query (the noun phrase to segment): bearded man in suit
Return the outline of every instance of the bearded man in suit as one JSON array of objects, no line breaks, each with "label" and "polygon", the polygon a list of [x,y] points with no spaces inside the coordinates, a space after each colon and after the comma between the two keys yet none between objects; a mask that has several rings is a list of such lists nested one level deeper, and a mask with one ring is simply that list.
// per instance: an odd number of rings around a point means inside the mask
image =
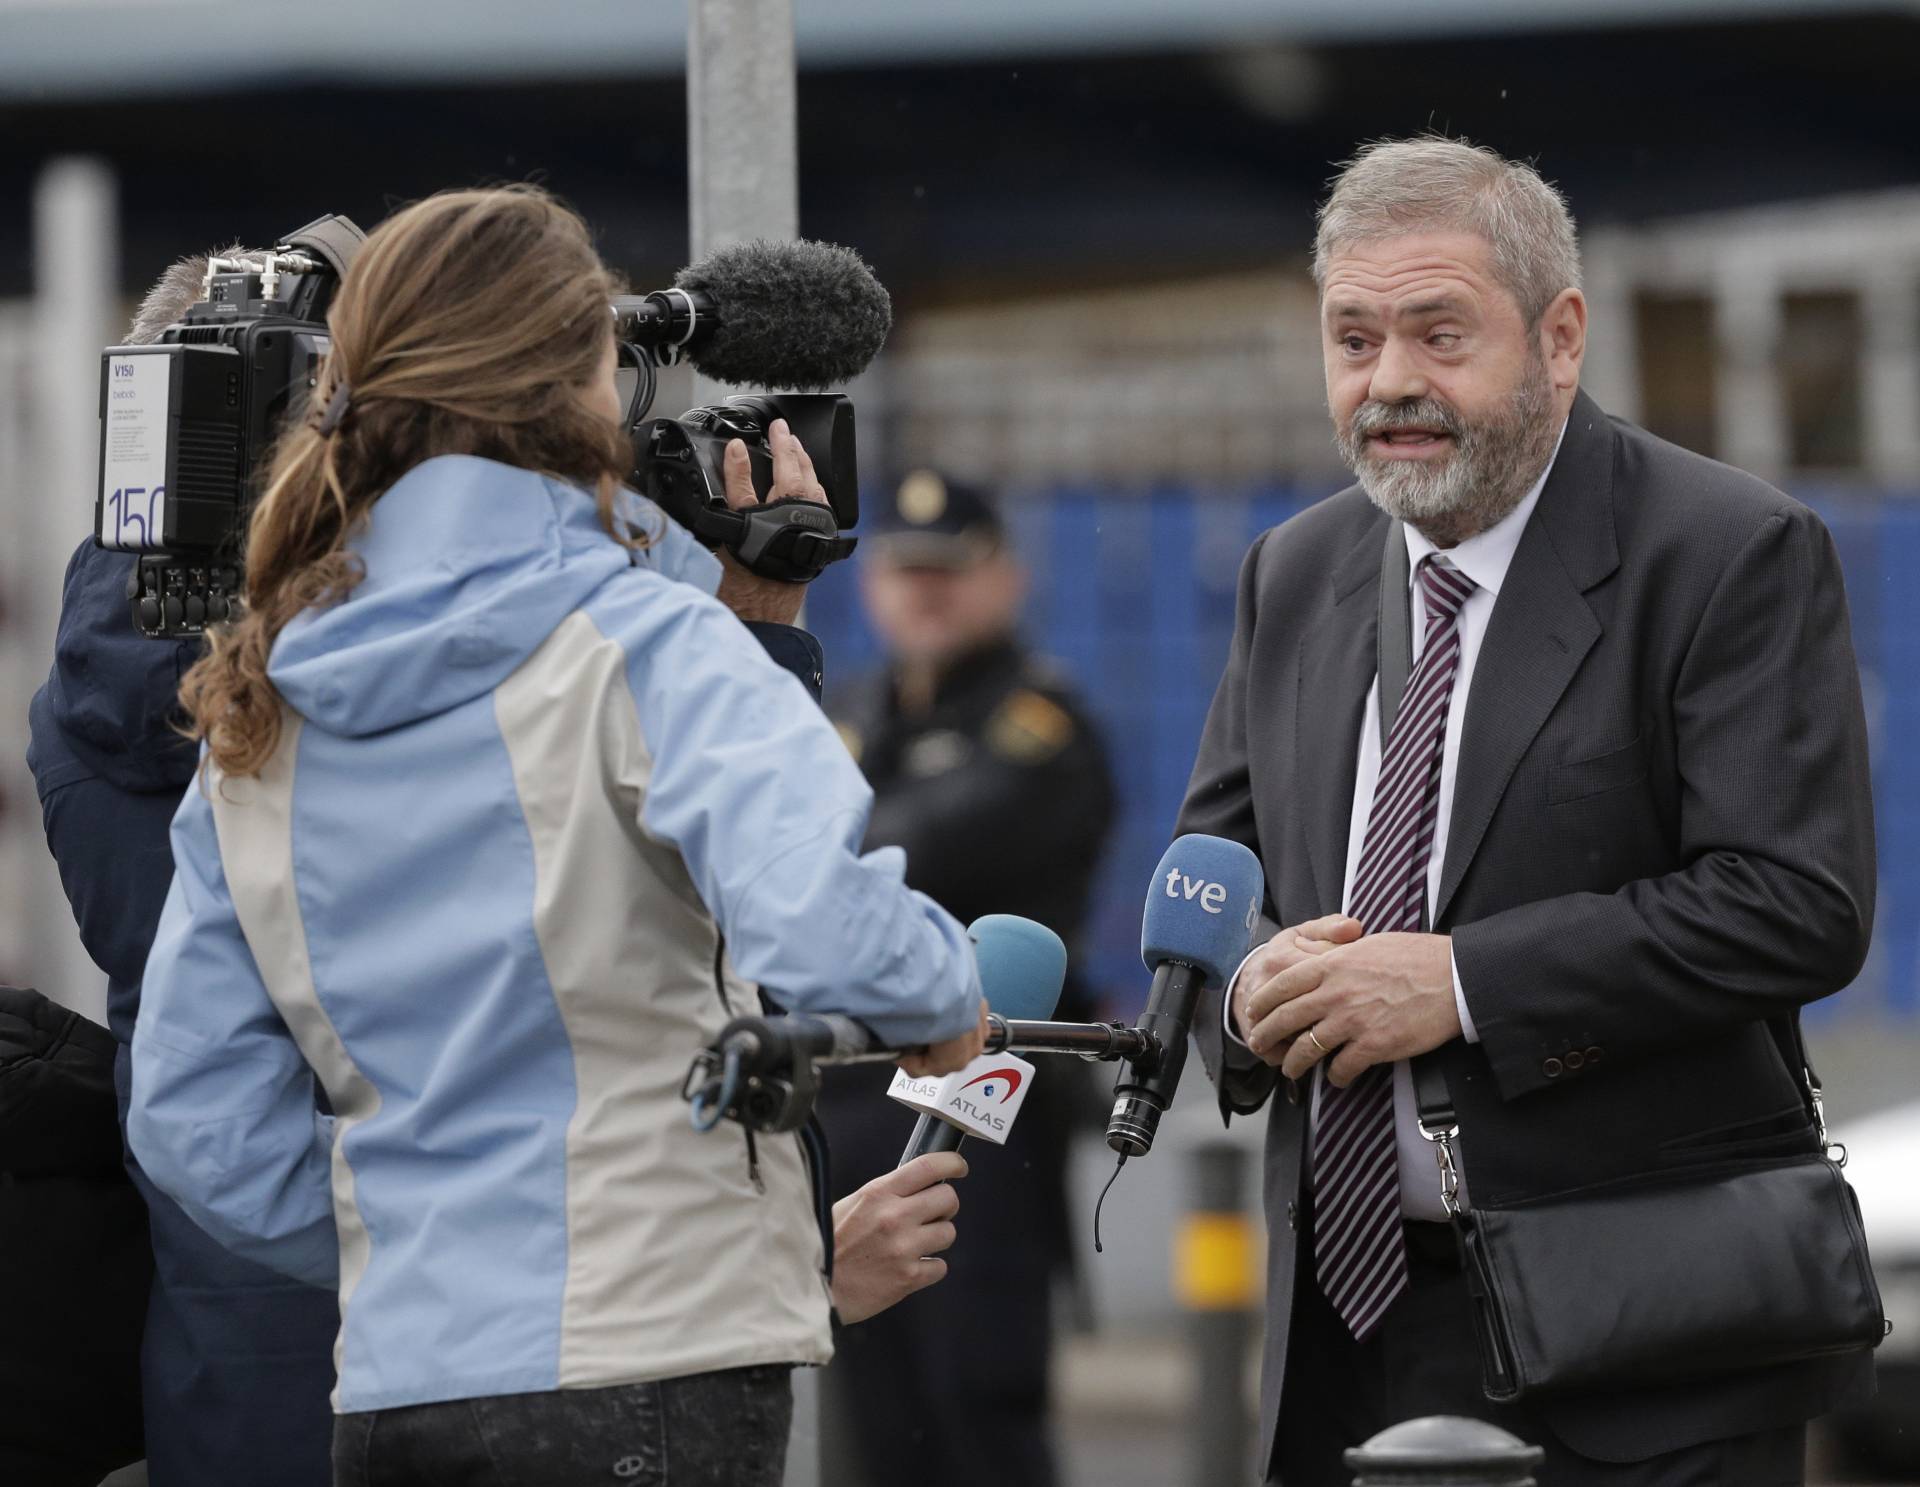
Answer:
[{"label": "bearded man in suit", "polygon": [[[1841,573],[1831,538],[1814,513],[1758,480],[1610,419],[1578,388],[1588,324],[1574,226],[1563,198],[1531,168],[1460,141],[1426,138],[1370,146],[1344,170],[1321,211],[1315,253],[1328,398],[1340,447],[1360,482],[1257,539],[1242,569],[1234,647],[1206,727],[1178,828],[1241,840],[1262,858],[1269,901],[1253,955],[1195,1022],[1225,1115],[1269,1109],[1265,1187],[1271,1237],[1261,1456],[1273,1482],[1312,1487],[1347,1480],[1340,1452],[1397,1420],[1442,1412],[1487,1418],[1547,1450],[1540,1479],[1564,1487],[1801,1483],[1806,1421],[1871,1384],[1866,1350],[1650,1387],[1555,1393],[1497,1406],[1483,1398],[1468,1288],[1416,1110],[1408,1059],[1435,1051],[1459,1120],[1466,1203],[1496,1207],[1813,1145],[1797,1058],[1797,1009],[1851,981],[1869,942],[1876,865],[1864,722]],[[1383,639],[1400,634],[1405,688],[1382,697]],[[1647,1233],[1649,1263],[1700,1236]]]}]

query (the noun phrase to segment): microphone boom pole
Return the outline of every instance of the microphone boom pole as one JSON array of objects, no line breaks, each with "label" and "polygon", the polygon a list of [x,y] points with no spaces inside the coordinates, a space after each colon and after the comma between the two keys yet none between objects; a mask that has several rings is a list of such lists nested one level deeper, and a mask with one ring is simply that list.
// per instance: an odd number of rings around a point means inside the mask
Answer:
[{"label": "microphone boom pole", "polygon": [[[695,1126],[705,1130],[728,1116],[759,1130],[784,1130],[803,1120],[817,1084],[817,1068],[892,1062],[923,1049],[880,1045],[852,1019],[833,1016],[746,1016],[729,1023],[714,1043],[694,1057],[681,1094],[694,1108]],[[1152,1031],[1115,1024],[1055,1022],[1005,1018],[991,1012],[984,1053],[1040,1053],[1077,1056],[1090,1061],[1125,1061],[1149,1070],[1162,1062],[1162,1045]]]},{"label": "microphone boom pole", "polygon": [[1074,1054],[1091,1061],[1140,1061],[1159,1058],[1159,1043],[1149,1030],[1112,1023],[1076,1023],[1001,1019],[990,1013],[986,1052]]}]

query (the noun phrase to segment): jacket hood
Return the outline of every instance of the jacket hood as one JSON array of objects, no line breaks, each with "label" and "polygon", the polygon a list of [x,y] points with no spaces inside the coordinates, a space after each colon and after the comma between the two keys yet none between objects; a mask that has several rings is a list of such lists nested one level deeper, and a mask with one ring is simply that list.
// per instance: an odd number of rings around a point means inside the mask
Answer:
[{"label": "jacket hood", "polygon": [[137,559],[131,554],[101,549],[88,537],[73,554],[65,574],[53,665],[47,681],[32,701],[30,763],[42,798],[74,779],[98,776],[121,788],[139,792],[178,790],[193,776],[197,751],[178,731],[177,693],[181,677],[200,655],[199,641],[156,641],[135,630],[126,590]]},{"label": "jacket hood", "polygon": [[351,736],[370,734],[443,713],[489,692],[518,668],[593,591],[632,566],[716,590],[720,572],[717,561],[653,506],[628,491],[623,515],[633,529],[648,533],[652,546],[631,554],[603,531],[592,494],[551,476],[470,456],[441,456],[413,468],[374,504],[368,525],[350,544],[365,565],[365,578],[339,605],[303,612],[278,635],[269,662],[269,678],[297,713],[333,733]]}]

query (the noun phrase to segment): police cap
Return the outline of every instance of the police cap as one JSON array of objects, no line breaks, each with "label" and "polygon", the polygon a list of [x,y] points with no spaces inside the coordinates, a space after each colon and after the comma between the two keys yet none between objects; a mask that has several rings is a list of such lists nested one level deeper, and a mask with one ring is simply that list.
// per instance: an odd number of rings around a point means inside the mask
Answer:
[{"label": "police cap", "polygon": [[867,550],[880,560],[904,567],[967,568],[999,550],[1004,545],[1005,531],[991,496],[980,488],[951,479],[940,472],[925,468],[912,471],[888,492],[867,539]]}]

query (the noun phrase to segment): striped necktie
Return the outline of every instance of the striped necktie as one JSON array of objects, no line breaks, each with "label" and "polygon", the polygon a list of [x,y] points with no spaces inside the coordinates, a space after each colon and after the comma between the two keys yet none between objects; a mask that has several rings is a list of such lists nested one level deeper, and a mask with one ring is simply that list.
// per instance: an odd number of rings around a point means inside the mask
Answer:
[{"label": "striped necktie", "polygon": [[[1478,586],[1443,559],[1431,556],[1421,562],[1417,581],[1426,613],[1424,644],[1386,742],[1348,911],[1370,933],[1419,930],[1422,926],[1447,716],[1460,654],[1457,612]],[[1324,1085],[1313,1135],[1314,1239],[1317,1279],[1328,1300],[1360,1341],[1369,1336],[1408,1281],[1401,1221],[1391,1064],[1369,1068],[1346,1089]]]}]

